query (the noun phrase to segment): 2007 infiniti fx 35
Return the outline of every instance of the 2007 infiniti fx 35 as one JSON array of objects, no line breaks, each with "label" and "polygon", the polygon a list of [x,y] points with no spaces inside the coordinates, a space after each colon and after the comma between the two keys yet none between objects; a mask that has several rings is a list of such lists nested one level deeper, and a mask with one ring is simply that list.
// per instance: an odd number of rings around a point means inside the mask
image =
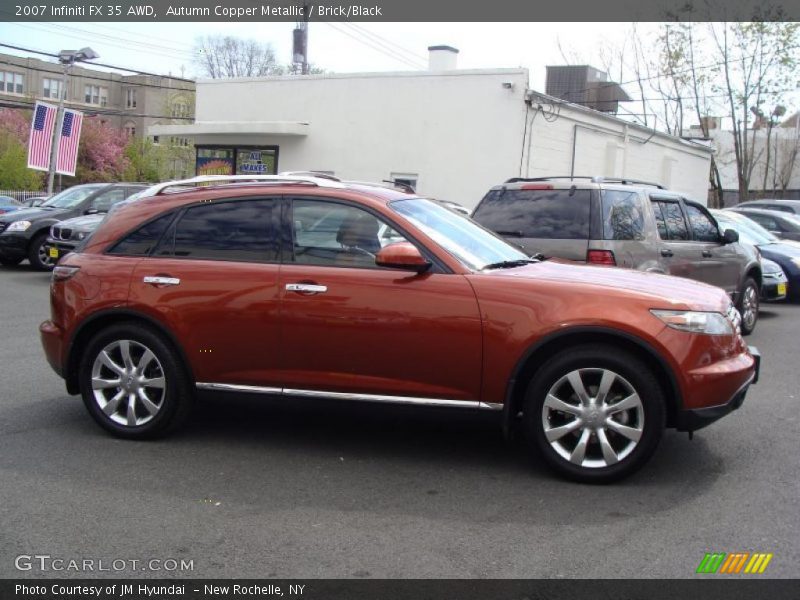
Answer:
[{"label": "2007 infiniti fx 35", "polygon": [[758,352],[746,346],[739,332],[738,314],[723,290],[684,279],[598,266],[534,260],[475,223],[434,202],[393,189],[305,176],[202,178],[153,186],[144,197],[114,212],[76,252],[66,256],[55,269],[51,286],[51,318],[39,327],[47,359],[72,394],[80,393],[91,416],[105,429],[123,438],[151,438],[177,427],[187,416],[197,389],[503,411],[505,428],[521,424],[528,440],[549,465],[568,478],[592,482],[613,481],[634,472],[652,455],[666,426],[693,432],[739,407],[758,372]]}]

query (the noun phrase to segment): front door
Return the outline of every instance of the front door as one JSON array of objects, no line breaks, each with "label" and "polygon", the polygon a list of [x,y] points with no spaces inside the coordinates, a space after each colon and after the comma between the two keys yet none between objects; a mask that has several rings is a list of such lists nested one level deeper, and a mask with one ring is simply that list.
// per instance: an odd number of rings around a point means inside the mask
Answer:
[{"label": "front door", "polygon": [[435,269],[425,274],[376,267],[374,257],[382,245],[406,239],[388,223],[370,212],[343,201],[296,198],[288,201],[286,220],[288,245],[280,275],[281,315],[283,331],[280,357],[282,376],[287,392],[329,392],[361,395],[365,398],[387,396],[397,398],[478,401],[481,382],[481,321],[475,294],[465,277]]},{"label": "front door", "polygon": [[741,260],[735,244],[725,244],[716,223],[704,207],[694,202],[684,201],[693,241],[699,246],[700,254],[696,279],[722,288],[731,296],[736,293],[741,269]]}]

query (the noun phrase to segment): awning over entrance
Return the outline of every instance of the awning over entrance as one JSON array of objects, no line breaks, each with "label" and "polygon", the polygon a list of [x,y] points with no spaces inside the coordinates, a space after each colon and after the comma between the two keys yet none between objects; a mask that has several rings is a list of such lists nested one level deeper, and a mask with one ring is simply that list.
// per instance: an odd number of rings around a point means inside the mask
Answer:
[{"label": "awning over entrance", "polygon": [[169,136],[190,137],[214,135],[239,136],[256,135],[305,136],[309,134],[310,124],[306,122],[282,121],[258,121],[254,122],[234,121],[207,121],[184,125],[153,125],[148,128],[148,136]]}]

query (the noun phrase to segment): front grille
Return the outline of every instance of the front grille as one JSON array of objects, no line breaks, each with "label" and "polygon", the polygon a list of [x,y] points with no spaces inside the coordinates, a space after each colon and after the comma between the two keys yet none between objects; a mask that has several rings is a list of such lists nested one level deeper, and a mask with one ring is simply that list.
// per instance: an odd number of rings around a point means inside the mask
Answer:
[{"label": "front grille", "polygon": [[62,228],[54,225],[51,231],[51,235],[54,239],[61,240],[69,240],[72,233],[72,229],[68,228]]}]

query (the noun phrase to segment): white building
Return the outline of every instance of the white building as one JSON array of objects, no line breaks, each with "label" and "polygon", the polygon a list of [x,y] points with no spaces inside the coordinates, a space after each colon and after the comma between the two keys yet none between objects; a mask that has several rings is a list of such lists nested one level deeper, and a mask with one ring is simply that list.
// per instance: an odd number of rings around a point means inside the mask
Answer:
[{"label": "white building", "polygon": [[398,180],[413,183],[419,193],[474,207],[491,186],[517,176],[604,175],[658,182],[705,202],[711,151],[707,146],[653,131],[615,117],[530,91],[527,69],[456,70],[456,49],[438,46],[430,49],[430,70],[418,72],[373,73],[202,80],[197,83],[196,122],[191,125],[152,125],[148,135],[192,137],[197,148],[197,173],[272,172],[295,170],[323,171],[351,180]]}]

